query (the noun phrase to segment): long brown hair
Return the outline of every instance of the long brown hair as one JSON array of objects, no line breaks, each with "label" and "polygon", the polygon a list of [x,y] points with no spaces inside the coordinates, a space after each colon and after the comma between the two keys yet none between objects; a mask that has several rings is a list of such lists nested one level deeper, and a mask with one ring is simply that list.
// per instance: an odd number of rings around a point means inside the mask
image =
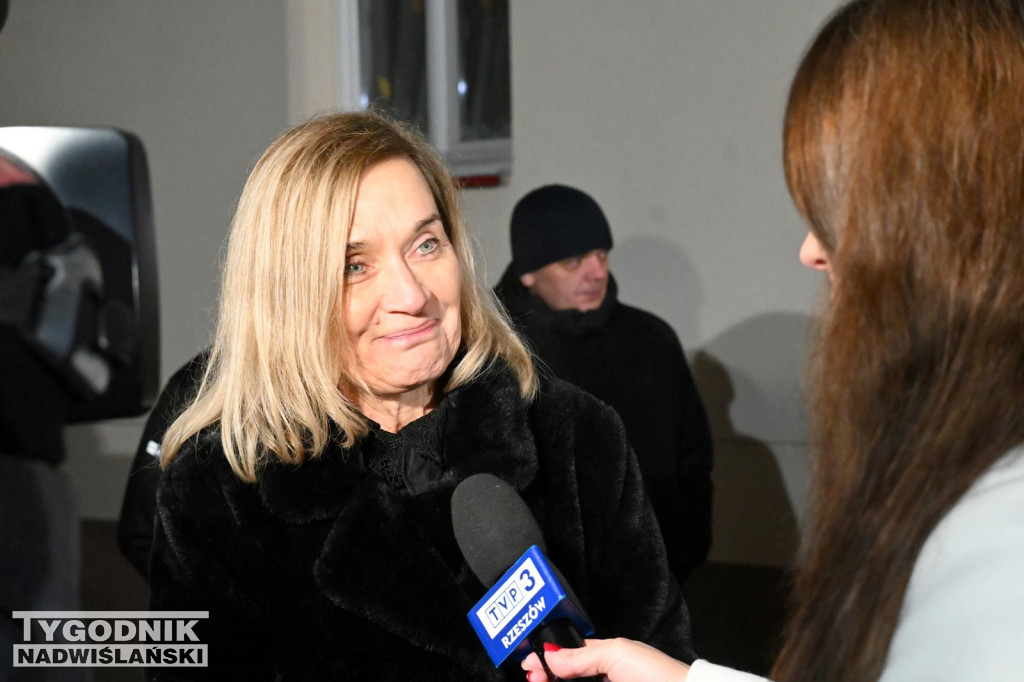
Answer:
[{"label": "long brown hair", "polygon": [[916,556],[935,526],[980,475],[1012,447],[1024,441],[1024,157],[1024,11],[1020,0],[859,0],[843,7],[825,26],[807,52],[793,82],[785,120],[784,147],[787,182],[796,204],[829,255],[833,279],[809,363],[813,463],[811,504],[783,649],[772,676],[779,680],[876,680],[882,671]]},{"label": "long brown hair", "polygon": [[443,225],[460,263],[460,316],[465,352],[444,389],[450,390],[478,376],[496,356],[504,359],[517,374],[524,399],[533,397],[537,383],[531,359],[476,271],[471,237],[464,226],[456,183],[435,150],[412,128],[369,111],[325,115],[289,130],[274,141],[256,164],[243,190],[232,225],[222,277],[218,325],[205,376],[196,399],[169,428],[163,442],[161,464],[168,465],[188,438],[218,421],[222,447],[236,475],[252,483],[270,457],[295,465],[319,454],[327,442],[330,420],[339,426],[348,445],[367,430],[365,420],[339,390],[339,384],[349,381],[346,372],[347,345],[342,312],[345,254],[360,177],[368,167],[394,157],[407,157],[417,166],[432,191]]}]

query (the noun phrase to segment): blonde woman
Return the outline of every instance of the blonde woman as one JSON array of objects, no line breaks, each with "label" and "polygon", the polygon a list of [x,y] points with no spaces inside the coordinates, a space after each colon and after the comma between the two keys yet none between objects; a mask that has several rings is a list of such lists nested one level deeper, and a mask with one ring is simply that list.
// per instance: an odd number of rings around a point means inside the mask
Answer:
[{"label": "blonde woman", "polygon": [[[218,679],[502,680],[522,677],[517,665],[494,669],[465,616],[486,590],[468,569],[453,539],[449,500],[456,484],[473,473],[491,472],[514,486],[532,509],[545,534],[552,560],[562,569],[601,632],[638,638],[691,657],[687,613],[666,565],[664,549],[632,455],[615,412],[568,384],[539,379],[527,352],[479,283],[453,180],[434,151],[414,133],[373,113],[345,113],[319,118],[284,134],[262,155],[244,188],[228,243],[217,332],[198,396],[166,433],[150,579],[153,610],[209,610],[202,640],[209,644],[209,676]],[[186,669],[151,670],[154,677]]]}]

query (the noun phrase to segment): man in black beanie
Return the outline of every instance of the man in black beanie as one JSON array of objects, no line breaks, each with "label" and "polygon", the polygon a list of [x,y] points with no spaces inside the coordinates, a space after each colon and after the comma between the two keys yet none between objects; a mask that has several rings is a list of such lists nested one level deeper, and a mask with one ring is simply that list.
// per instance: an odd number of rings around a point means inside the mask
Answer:
[{"label": "man in black beanie", "polygon": [[608,254],[613,244],[610,227],[600,207],[587,193],[562,185],[547,185],[528,193],[515,205],[511,221],[512,261],[495,290],[516,326],[550,373],[577,385],[612,406],[622,418],[628,438],[635,451],[663,533],[672,569],[680,585],[705,560],[711,543],[712,443],[708,420],[677,336],[668,324],[651,313],[618,302],[616,284],[608,269]]}]

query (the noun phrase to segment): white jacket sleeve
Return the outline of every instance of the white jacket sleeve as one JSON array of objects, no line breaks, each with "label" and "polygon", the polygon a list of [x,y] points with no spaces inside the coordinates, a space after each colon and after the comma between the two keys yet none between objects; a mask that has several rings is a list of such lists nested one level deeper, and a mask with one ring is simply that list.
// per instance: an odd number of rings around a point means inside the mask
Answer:
[{"label": "white jacket sleeve", "polygon": [[693,663],[687,676],[686,682],[768,682],[765,678],[710,663],[705,660],[699,659]]},{"label": "white jacket sleeve", "polygon": [[954,665],[965,668],[972,680],[1024,680],[1024,502],[1024,447],[1014,448],[983,475],[936,527],[923,546],[912,573],[880,682],[950,678]]}]

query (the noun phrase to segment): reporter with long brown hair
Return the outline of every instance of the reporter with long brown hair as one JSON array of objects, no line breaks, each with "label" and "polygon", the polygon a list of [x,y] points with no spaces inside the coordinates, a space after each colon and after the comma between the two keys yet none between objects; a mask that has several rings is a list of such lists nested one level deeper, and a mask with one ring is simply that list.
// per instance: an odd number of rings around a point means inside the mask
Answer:
[{"label": "reporter with long brown hair", "polygon": [[[771,675],[778,680],[1019,679],[1024,673],[1024,351],[1024,4],[1019,0],[862,0],[845,5],[824,27],[797,70],[786,111],[784,146],[786,176],[795,204],[811,228],[800,257],[805,264],[828,272],[830,282],[809,364],[813,462],[811,505],[782,652]],[[547,656],[555,674],[607,672],[611,680],[733,680],[736,673],[698,661],[691,670],[647,648],[620,640]]]}]

